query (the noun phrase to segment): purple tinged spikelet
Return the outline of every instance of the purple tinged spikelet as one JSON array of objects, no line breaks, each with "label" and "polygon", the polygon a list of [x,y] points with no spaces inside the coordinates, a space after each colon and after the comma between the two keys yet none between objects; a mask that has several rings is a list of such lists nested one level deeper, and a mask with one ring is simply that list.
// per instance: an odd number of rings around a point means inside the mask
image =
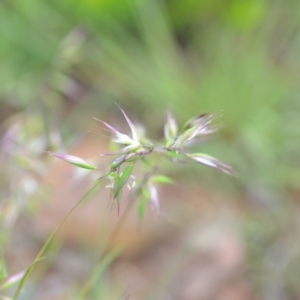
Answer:
[{"label": "purple tinged spikelet", "polygon": [[167,112],[167,118],[164,127],[164,133],[166,140],[169,140],[176,137],[178,131],[178,127],[175,119],[172,113],[170,112],[171,111]]},{"label": "purple tinged spikelet", "polygon": [[187,154],[185,155],[194,161],[195,161],[203,165],[216,169],[225,173],[229,175],[236,175],[232,168],[232,167],[217,159],[213,157],[206,154],[200,153]]},{"label": "purple tinged spikelet", "polygon": [[157,214],[160,210],[160,207],[158,193],[157,189],[152,183],[149,187],[150,196],[151,206],[152,204],[152,209],[156,211]]},{"label": "purple tinged spikelet", "polygon": [[91,170],[96,170],[97,168],[97,167],[92,165],[84,160],[78,157],[70,155],[67,154],[50,152],[46,152],[50,155],[65,161],[78,167]]}]

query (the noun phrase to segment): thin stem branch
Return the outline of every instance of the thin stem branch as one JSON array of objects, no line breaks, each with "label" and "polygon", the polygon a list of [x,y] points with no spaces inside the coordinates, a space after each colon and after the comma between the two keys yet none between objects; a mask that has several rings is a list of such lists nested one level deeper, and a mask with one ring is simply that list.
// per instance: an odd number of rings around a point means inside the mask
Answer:
[{"label": "thin stem branch", "polygon": [[125,211],[124,211],[119,220],[116,226],[113,230],[111,234],[109,236],[104,246],[104,247],[100,253],[99,258],[98,258],[96,263],[92,270],[90,275],[83,286],[79,293],[78,298],[79,299],[86,299],[86,296],[90,290],[93,284],[94,279],[97,273],[102,261],[104,258],[107,252],[114,243],[120,232],[126,220],[136,201],[136,199],[132,199],[126,207]]},{"label": "thin stem branch", "polygon": [[109,236],[99,256],[95,265],[92,270],[90,275],[79,292],[78,299],[87,299],[87,295],[93,285],[96,276],[98,271],[101,266],[102,260],[104,259],[107,252],[111,247],[114,243],[122,228],[128,216],[137,200],[137,194],[147,182],[150,177],[158,170],[157,163],[144,177],[140,185],[136,190],[135,194],[131,195],[129,203],[126,207],[117,224]]}]

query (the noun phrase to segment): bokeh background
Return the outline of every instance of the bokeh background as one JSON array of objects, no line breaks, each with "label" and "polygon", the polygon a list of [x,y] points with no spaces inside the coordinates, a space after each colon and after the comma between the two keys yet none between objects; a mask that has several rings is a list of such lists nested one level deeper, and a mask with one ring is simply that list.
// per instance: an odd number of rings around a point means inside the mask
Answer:
[{"label": "bokeh background", "polygon": [[[299,220],[300,174],[300,128],[299,124],[300,102],[299,74],[300,70],[300,2],[295,0],[144,0],[80,0],[76,1],[4,0],[0,2],[0,163],[0,232],[1,268],[6,268],[8,276],[16,273],[30,264],[50,232],[86,189],[85,182],[93,178],[47,156],[46,150],[76,154],[92,160],[108,149],[109,139],[102,138],[103,128],[95,123],[94,116],[120,128],[125,124],[117,104],[121,106],[133,120],[144,125],[150,137],[162,140],[165,113],[170,108],[180,123],[200,113],[223,111],[221,131],[200,147],[205,151],[232,165],[239,174],[237,180],[201,166],[162,166],[162,172],[174,178],[177,184],[159,191],[165,217],[156,218],[149,207],[149,215],[142,226],[133,212],[117,242],[125,246],[122,253],[111,258],[92,290],[91,299],[226,299],[258,299],[271,300],[300,299],[300,224]],[[117,221],[117,213],[110,209],[104,192],[98,194],[75,213],[50,249],[46,260],[27,284],[20,299],[72,299],[90,272],[103,240]]]}]

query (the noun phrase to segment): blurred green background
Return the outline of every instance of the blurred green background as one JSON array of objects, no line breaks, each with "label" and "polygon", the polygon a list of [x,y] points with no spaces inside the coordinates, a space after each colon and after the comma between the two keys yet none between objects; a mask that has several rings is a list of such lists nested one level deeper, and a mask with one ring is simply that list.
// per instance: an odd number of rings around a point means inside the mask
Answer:
[{"label": "blurred green background", "polygon": [[[186,167],[171,170],[182,182],[204,186],[210,191],[227,195],[228,209],[238,209],[236,219],[245,250],[244,266],[251,292],[248,299],[299,299],[300,258],[299,219],[300,171],[300,128],[299,124],[300,102],[299,76],[300,68],[300,2],[293,0],[121,0],[80,0],[76,1],[4,0],[0,4],[0,129],[1,133],[0,206],[1,237],[2,249],[6,248],[19,220],[24,214],[34,219],[35,201],[46,202],[47,197],[38,181],[48,169],[48,162],[42,151],[69,149],[88,128],[94,116],[106,120],[107,116],[121,116],[115,101],[131,116],[143,123],[152,137],[161,138],[165,112],[171,108],[180,123],[199,113],[223,111],[221,131],[203,146],[204,150],[233,166],[239,174],[239,179],[228,178],[205,168]],[[160,298],[165,299],[208,299],[199,294],[194,298]],[[215,299],[236,299],[223,296]],[[221,203],[225,208],[227,199]],[[102,299],[117,299],[107,296]]]}]

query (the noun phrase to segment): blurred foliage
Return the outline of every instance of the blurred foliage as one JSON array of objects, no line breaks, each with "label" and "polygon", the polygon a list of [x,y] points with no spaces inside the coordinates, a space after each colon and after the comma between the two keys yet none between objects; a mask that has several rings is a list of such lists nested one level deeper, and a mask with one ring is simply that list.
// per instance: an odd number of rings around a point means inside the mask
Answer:
[{"label": "blurred foliage", "polygon": [[[24,208],[29,207],[38,187],[38,179],[45,171],[43,151],[57,149],[73,143],[77,133],[85,131],[85,124],[94,116],[100,117],[110,111],[116,110],[115,101],[127,110],[132,111],[152,130],[151,135],[161,136],[160,129],[166,109],[171,108],[181,121],[198,113],[219,111],[224,110],[223,127],[218,137],[211,144],[210,153],[234,166],[241,178],[233,183],[210,171],[188,170],[191,177],[206,179],[220,188],[231,188],[233,194],[241,194],[251,209],[262,213],[261,226],[257,226],[257,213],[246,215],[243,221],[245,232],[250,244],[249,249],[250,261],[262,259],[266,250],[272,247],[272,242],[266,243],[271,236],[280,239],[294,226],[299,227],[298,222],[294,220],[298,207],[300,168],[299,149],[300,130],[298,119],[300,108],[299,74],[300,18],[300,2],[292,0],[243,0],[165,0],[149,1],[127,0],[83,0],[78,1],[8,0],[0,2],[0,61],[1,181],[0,221],[4,230],[11,228]],[[286,286],[294,286],[290,274],[297,278],[299,273],[290,262],[291,274],[287,270]],[[292,254],[293,259],[299,264],[299,254]],[[3,231],[0,235],[0,244],[5,240]]]}]

